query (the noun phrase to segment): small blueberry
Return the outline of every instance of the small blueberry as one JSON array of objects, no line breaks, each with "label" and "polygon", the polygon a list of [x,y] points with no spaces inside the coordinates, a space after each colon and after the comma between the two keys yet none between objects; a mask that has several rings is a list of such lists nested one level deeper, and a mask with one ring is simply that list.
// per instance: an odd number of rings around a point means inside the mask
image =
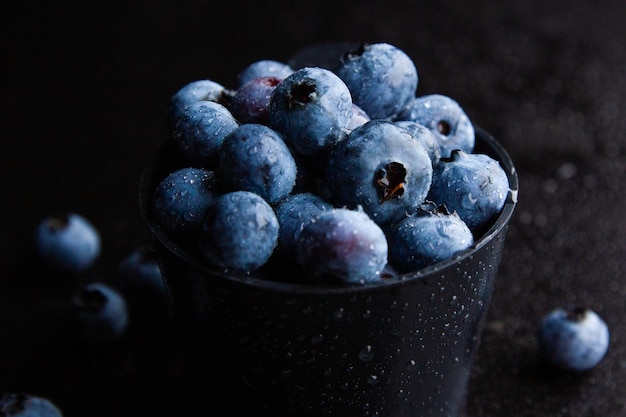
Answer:
[{"label": "small blueberry", "polygon": [[352,99],[347,86],[336,74],[329,70],[317,67],[307,67],[296,71],[278,84],[272,93],[270,100],[269,113],[270,126],[283,134],[286,143],[298,153],[305,155],[313,155],[327,150],[345,138],[353,114]]},{"label": "small blueberry", "polygon": [[411,272],[449,258],[462,251],[469,248],[474,242],[472,232],[455,211],[451,213],[443,206],[436,206],[433,202],[427,201],[414,213],[406,217],[399,222],[385,229],[389,244],[389,258],[391,263],[403,272]]},{"label": "small blueberry", "polygon": [[353,210],[359,205],[377,224],[386,225],[399,220],[417,208],[426,198],[432,179],[433,170],[431,160],[423,146],[405,130],[391,122],[377,119],[373,119],[351,131],[347,139],[341,142],[331,150],[326,167],[326,184],[331,194],[331,202],[337,207],[345,206]]},{"label": "small blueberry", "polygon": [[538,344],[540,352],[549,363],[561,369],[581,372],[595,367],[604,357],[608,349],[610,336],[608,326],[598,314],[589,308],[567,306],[554,309],[543,317],[540,322],[538,332]]},{"label": "small blueberry", "polygon": [[98,345],[118,341],[126,334],[129,322],[129,314],[126,301],[119,291],[108,284],[101,282],[92,282],[77,290],[70,299],[69,308],[71,330],[78,341],[91,345]]},{"label": "small blueberry", "polygon": [[440,153],[442,157],[450,157],[452,150],[459,149],[469,153],[473,152],[475,144],[475,130],[468,116],[458,102],[448,96],[440,94],[432,94],[413,98],[406,107],[402,110],[395,120],[409,120],[417,122],[428,128],[436,137],[440,146]]},{"label": "small blueberry", "polygon": [[222,103],[227,95],[227,91],[225,87],[219,83],[208,79],[203,79],[190,82],[181,88],[170,98],[169,109],[170,130],[172,129],[178,119],[180,119],[186,107],[193,103],[201,101],[212,101]]},{"label": "small blueberry", "polygon": [[35,248],[41,260],[48,266],[61,272],[78,273],[85,271],[95,262],[100,255],[101,249],[101,237],[95,226],[83,216],[72,212],[45,217],[36,227],[34,239]]},{"label": "small blueberry", "polygon": [[218,161],[218,152],[224,137],[237,128],[239,124],[230,111],[222,104],[211,101],[197,101],[185,107],[180,117],[176,121],[172,133],[172,137],[182,155],[190,165],[210,169],[214,169]]},{"label": "small blueberry", "polygon": [[225,192],[242,190],[254,192],[271,204],[275,203],[289,194],[295,186],[297,175],[297,167],[296,162],[280,133],[265,125],[253,123],[246,123],[241,125],[225,137],[218,153],[219,161],[217,172],[221,191]]},{"label": "small blueberry", "polygon": [[407,54],[396,46],[385,43],[365,44],[342,54],[341,62],[336,72],[349,88],[354,102],[360,107],[373,119],[391,119],[406,106],[415,96],[418,83],[418,72],[413,62]]},{"label": "small blueberry", "polygon": [[215,172],[202,168],[187,167],[178,169],[168,174],[157,186],[154,191],[150,208],[152,217],[174,240],[183,241],[194,239],[194,245],[197,231],[200,227],[206,209],[217,193],[216,188]]},{"label": "small blueberry", "polygon": [[297,261],[305,271],[313,277],[319,279],[330,279],[347,284],[361,284],[382,281],[381,275],[387,263],[388,245],[383,231],[360,207],[354,210],[343,208],[337,208],[330,210],[323,210],[311,221],[307,222],[300,232],[296,249],[296,255]]},{"label": "small blueberry", "polygon": [[486,224],[496,214],[501,211],[505,203],[510,189],[507,174],[501,166],[498,161],[486,154],[471,154],[457,149],[453,151],[450,158],[442,158],[434,169],[432,183],[428,198],[440,205],[444,205],[451,211],[455,211],[473,231]]},{"label": "small blueberry", "polygon": [[249,191],[234,191],[217,196],[208,209],[200,232],[198,245],[201,256],[213,265],[225,272],[230,272],[247,274],[259,268],[268,261],[278,243],[278,233],[279,225],[275,212],[266,200],[257,194]]},{"label": "small blueberry", "polygon": [[157,328],[170,320],[171,315],[167,289],[161,271],[157,252],[151,246],[139,246],[134,249],[124,258],[119,263],[110,283],[123,296],[126,301],[133,326],[140,328]]}]

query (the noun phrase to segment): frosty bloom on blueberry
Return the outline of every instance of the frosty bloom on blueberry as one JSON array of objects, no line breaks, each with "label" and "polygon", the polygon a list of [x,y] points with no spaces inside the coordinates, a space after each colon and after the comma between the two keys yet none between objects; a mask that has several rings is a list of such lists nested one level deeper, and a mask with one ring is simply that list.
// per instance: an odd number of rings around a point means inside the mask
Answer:
[{"label": "frosty bloom on blueberry", "polygon": [[603,358],[608,350],[609,340],[609,330],[607,325],[598,314],[589,308],[575,307],[568,306],[554,309],[543,317],[540,322],[537,335],[540,352],[547,361],[556,367],[567,370],[580,372],[588,370],[596,366]]},{"label": "frosty bloom on blueberry", "polygon": [[201,101],[212,101],[222,103],[227,91],[223,85],[211,80],[204,79],[190,82],[182,87],[171,97],[168,111],[169,117],[170,129],[173,130],[177,120],[181,118],[185,109],[191,104]]},{"label": "frosty bloom on blueberry", "polygon": [[454,149],[459,149],[469,153],[473,152],[475,141],[475,133],[474,128],[469,118],[459,103],[450,97],[440,94],[431,94],[413,98],[405,109],[401,111],[395,120],[408,120],[417,122],[427,127],[436,137],[440,146],[440,153],[442,157],[449,157]]},{"label": "frosty bloom on blueberry", "polygon": [[486,224],[496,213],[500,212],[506,201],[509,189],[508,178],[505,171],[496,160],[485,154],[472,154],[459,150],[452,151],[451,158],[442,158],[434,170],[432,184],[428,198],[439,204],[444,204],[451,211],[456,211],[469,227],[473,230]]},{"label": "frosty bloom on blueberry", "polygon": [[425,199],[431,184],[433,168],[431,160],[423,146],[405,130],[391,122],[373,119],[352,131],[346,139],[333,148],[328,158],[326,169],[327,184],[332,194],[332,201],[336,207],[346,206],[353,209],[359,206],[378,224],[385,225],[399,220],[407,214],[413,212]]},{"label": "frosty bloom on blueberry", "polygon": [[254,192],[272,204],[287,196],[292,190],[296,182],[297,168],[295,161],[281,134],[266,125],[250,123],[241,125],[225,137],[218,153],[219,163],[217,170],[221,190],[225,192],[243,190]]},{"label": "frosty bloom on blueberry", "polygon": [[418,72],[413,62],[405,52],[395,46],[385,43],[378,43],[370,44],[364,43],[359,48],[347,52],[343,55],[337,73],[349,88],[355,104],[362,108],[372,119],[390,119],[396,116],[411,100],[415,95],[418,83]]},{"label": "frosty bloom on blueberry", "polygon": [[256,270],[267,262],[277,245],[279,224],[275,213],[269,203],[257,194],[249,191],[235,191],[217,196],[209,207],[199,234],[199,248],[201,256],[210,263],[224,271],[246,274]]},{"label": "frosty bloom on blueberry", "polygon": [[176,120],[172,136],[179,148],[180,152],[191,165],[197,166],[209,169],[214,169],[218,160],[218,152],[224,137],[237,128],[239,123],[225,106],[219,103],[211,101],[199,101],[189,105],[184,109],[180,118]]},{"label": "frosty bloom on blueberry", "polygon": [[306,67],[295,72],[279,83],[271,94],[269,113],[270,126],[283,134],[286,143],[297,152],[303,155],[313,155],[329,149],[345,138],[353,114],[352,99],[350,92],[344,82],[335,74],[329,70],[317,67]]}]

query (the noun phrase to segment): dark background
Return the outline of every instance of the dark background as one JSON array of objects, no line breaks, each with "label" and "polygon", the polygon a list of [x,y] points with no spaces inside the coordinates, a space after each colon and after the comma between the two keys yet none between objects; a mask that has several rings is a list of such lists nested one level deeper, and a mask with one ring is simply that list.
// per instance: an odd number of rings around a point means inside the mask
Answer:
[{"label": "dark background", "polygon": [[[540,1],[508,2],[332,1],[240,4],[236,2],[135,0],[126,2],[13,2],[1,12],[2,89],[0,178],[2,182],[0,276],[0,391],[25,391],[52,399],[68,416],[182,415],[191,413],[200,398],[189,382],[185,361],[171,332],[129,337],[118,344],[101,350],[80,349],[63,338],[66,301],[81,282],[110,278],[119,262],[138,246],[150,242],[138,211],[137,188],[143,165],[166,138],[166,108],[170,96],[187,82],[207,77],[231,87],[236,73],[256,59],[286,60],[296,49],[318,42],[344,40],[392,43],[413,57],[420,76],[418,94],[440,93],[455,97],[475,123],[485,127],[504,144],[516,164],[520,179],[520,193],[468,394],[466,416],[626,416],[626,360],[624,316],[626,312],[626,221],[622,218],[626,202],[622,180],[626,166],[626,65],[626,3],[610,1]],[[569,303],[593,308],[606,320],[612,333],[608,356],[592,371],[577,375],[548,369],[538,358],[535,342],[536,323],[548,310]],[[85,275],[71,279],[52,275],[35,265],[31,236],[38,221],[58,211],[74,211],[88,217],[100,230],[104,249],[96,264]]]}]

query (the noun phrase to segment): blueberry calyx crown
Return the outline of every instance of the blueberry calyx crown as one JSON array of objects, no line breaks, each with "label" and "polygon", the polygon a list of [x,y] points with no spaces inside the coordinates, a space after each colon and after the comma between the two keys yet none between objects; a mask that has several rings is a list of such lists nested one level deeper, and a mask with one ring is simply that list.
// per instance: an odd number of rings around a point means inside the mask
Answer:
[{"label": "blueberry calyx crown", "polygon": [[447,136],[451,133],[452,129],[452,128],[451,124],[447,121],[445,120],[441,120],[437,122],[437,128],[438,132],[445,136]]},{"label": "blueberry calyx crown", "polygon": [[353,49],[351,49],[342,54],[340,58],[342,62],[344,62],[348,60],[357,59],[368,49],[369,49],[369,44],[367,43],[361,43],[360,45]]},{"label": "blueberry calyx crown", "polygon": [[574,322],[579,322],[583,321],[586,315],[587,315],[588,309],[580,306],[567,306],[565,309],[566,316],[569,321]]},{"label": "blueberry calyx crown", "polygon": [[317,96],[316,91],[316,85],[308,80],[304,80],[303,82],[297,83],[291,88],[289,96],[289,108],[293,107],[297,105],[306,106],[307,104],[315,101]]},{"label": "blueberry calyx crown", "polygon": [[103,305],[106,304],[107,299],[103,293],[98,289],[86,289],[81,292],[79,300],[82,308],[86,311],[93,312],[97,312],[101,310]]},{"label": "blueberry calyx crown", "polygon": [[391,162],[382,167],[379,168],[376,174],[376,178],[375,182],[382,194],[380,204],[393,198],[398,198],[404,194],[404,183],[406,183],[406,177],[407,171],[403,164],[396,162]]}]

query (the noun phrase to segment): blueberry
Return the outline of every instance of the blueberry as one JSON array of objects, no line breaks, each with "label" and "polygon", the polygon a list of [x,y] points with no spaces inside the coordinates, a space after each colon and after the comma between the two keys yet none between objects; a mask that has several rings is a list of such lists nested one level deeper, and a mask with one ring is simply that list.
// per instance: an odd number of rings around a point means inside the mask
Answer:
[{"label": "blueberry", "polygon": [[256,270],[267,262],[277,245],[279,224],[275,213],[269,203],[257,194],[249,191],[235,191],[218,196],[209,207],[200,232],[198,244],[201,256],[213,265],[225,272],[241,273],[246,274]]},{"label": "blueberry", "polygon": [[359,206],[380,226],[400,220],[405,214],[413,211],[425,200],[431,183],[433,170],[431,160],[423,146],[406,131],[391,122],[377,119],[373,119],[352,131],[347,140],[341,141],[329,154],[326,169],[326,182],[331,194],[331,202],[337,207],[346,206],[353,209]]},{"label": "blueberry", "polygon": [[229,103],[228,108],[233,116],[241,123],[250,123],[269,124],[269,106],[271,93],[282,79],[274,77],[258,77],[252,79],[235,90]]},{"label": "blueberry", "polygon": [[311,221],[307,222],[301,231],[296,249],[296,256],[298,264],[314,279],[324,280],[329,279],[348,284],[360,284],[381,281],[381,275],[387,263],[388,244],[383,231],[368,215],[359,208],[354,210],[343,208],[337,208],[330,210],[324,210]]},{"label": "blueberry", "polygon": [[372,119],[390,119],[400,112],[415,96],[418,83],[418,72],[413,62],[405,52],[395,46],[385,43],[366,43],[345,53],[341,58],[341,63],[336,71],[339,76],[349,88],[354,103],[361,107]]},{"label": "blueberry", "polygon": [[62,417],[63,415],[61,411],[54,402],[47,398],[23,392],[4,392],[0,398],[0,415],[4,417]]},{"label": "blueberry", "polygon": [[254,192],[271,204],[276,202],[289,194],[294,187],[297,175],[297,166],[290,150],[285,143],[281,134],[265,125],[251,123],[243,124],[226,136],[219,151],[219,163],[217,174],[223,192],[242,190]]},{"label": "blueberry", "polygon": [[427,127],[436,137],[440,146],[440,153],[442,157],[449,157],[454,149],[459,149],[469,153],[473,152],[475,144],[475,130],[469,118],[459,103],[450,97],[439,94],[432,94],[414,98],[404,110],[397,116],[396,120],[409,120],[417,122]]},{"label": "blueberry", "polygon": [[439,142],[432,132],[427,128],[421,124],[413,121],[396,121],[395,124],[405,129],[417,140],[423,145],[429,156],[432,162],[433,168],[438,164],[441,157]]},{"label": "blueberry", "polygon": [[170,310],[167,289],[164,282],[159,264],[159,260],[157,252],[149,246],[139,246],[134,249],[124,258],[119,263],[110,283],[124,298],[127,304],[132,325],[138,328],[157,328],[170,320]]},{"label": "blueberry", "polygon": [[171,130],[174,126],[176,121],[181,118],[186,107],[193,103],[201,101],[212,101],[222,103],[228,90],[221,84],[208,79],[203,79],[190,82],[181,88],[171,97],[168,110]]},{"label": "blueberry", "polygon": [[291,66],[282,62],[274,60],[267,59],[265,60],[259,60],[252,63],[243,69],[237,76],[237,87],[239,88],[253,79],[261,77],[274,77],[281,80],[292,74],[294,71]]},{"label": "blueberry", "polygon": [[540,352],[547,361],[558,368],[570,371],[586,371],[596,366],[604,357],[608,349],[610,336],[608,326],[597,313],[588,308],[568,306],[554,309],[543,317],[540,322],[538,332],[538,344]]},{"label": "blueberry", "polygon": [[320,196],[309,192],[302,192],[289,195],[278,203],[274,208],[279,224],[279,231],[277,252],[287,256],[293,260],[296,256],[296,248],[300,233],[304,226],[311,221],[324,210],[329,210],[333,208],[332,204]]},{"label": "blueberry", "polygon": [[468,248],[474,243],[473,234],[456,212],[450,212],[443,206],[438,206],[432,202],[428,201],[421,205],[417,211],[385,229],[389,247],[389,261],[403,272],[411,272],[449,258]]},{"label": "blueberry", "polygon": [[185,167],[173,171],[160,181],[154,191],[150,207],[152,216],[156,223],[160,225],[167,234],[175,240],[184,241],[194,238],[194,244],[197,231],[200,227],[206,209],[217,193],[215,172],[203,168]]},{"label": "blueberry", "polygon": [[237,128],[239,124],[230,111],[222,104],[211,101],[200,101],[191,104],[184,109],[181,116],[176,122],[172,133],[172,137],[179,149],[182,156],[192,165],[210,169],[214,169],[218,161],[218,151],[225,136]]},{"label": "blueberry", "polygon": [[63,273],[80,273],[91,267],[101,254],[101,239],[98,229],[88,220],[79,214],[70,212],[68,213],[50,215],[42,220],[35,229],[34,244],[38,255],[45,265]]},{"label": "blueberry", "polygon": [[270,126],[282,133],[288,145],[297,152],[304,155],[313,155],[329,149],[345,138],[353,114],[352,101],[349,89],[340,78],[329,70],[317,67],[307,67],[296,71],[277,85],[272,94],[270,100],[269,114]]},{"label": "blueberry", "polygon": [[473,231],[486,224],[496,214],[501,211],[506,201],[509,189],[508,177],[498,161],[488,155],[476,153],[472,154],[459,150],[454,150],[450,158],[442,158],[434,170],[432,184],[428,198],[439,204],[445,204],[450,211],[456,211]]},{"label": "blueberry", "polygon": [[126,334],[129,322],[129,314],[126,301],[119,291],[115,289],[110,285],[102,282],[92,282],[77,290],[70,299],[69,307],[70,321],[73,333],[78,341],[91,345],[98,345],[118,341]]}]

